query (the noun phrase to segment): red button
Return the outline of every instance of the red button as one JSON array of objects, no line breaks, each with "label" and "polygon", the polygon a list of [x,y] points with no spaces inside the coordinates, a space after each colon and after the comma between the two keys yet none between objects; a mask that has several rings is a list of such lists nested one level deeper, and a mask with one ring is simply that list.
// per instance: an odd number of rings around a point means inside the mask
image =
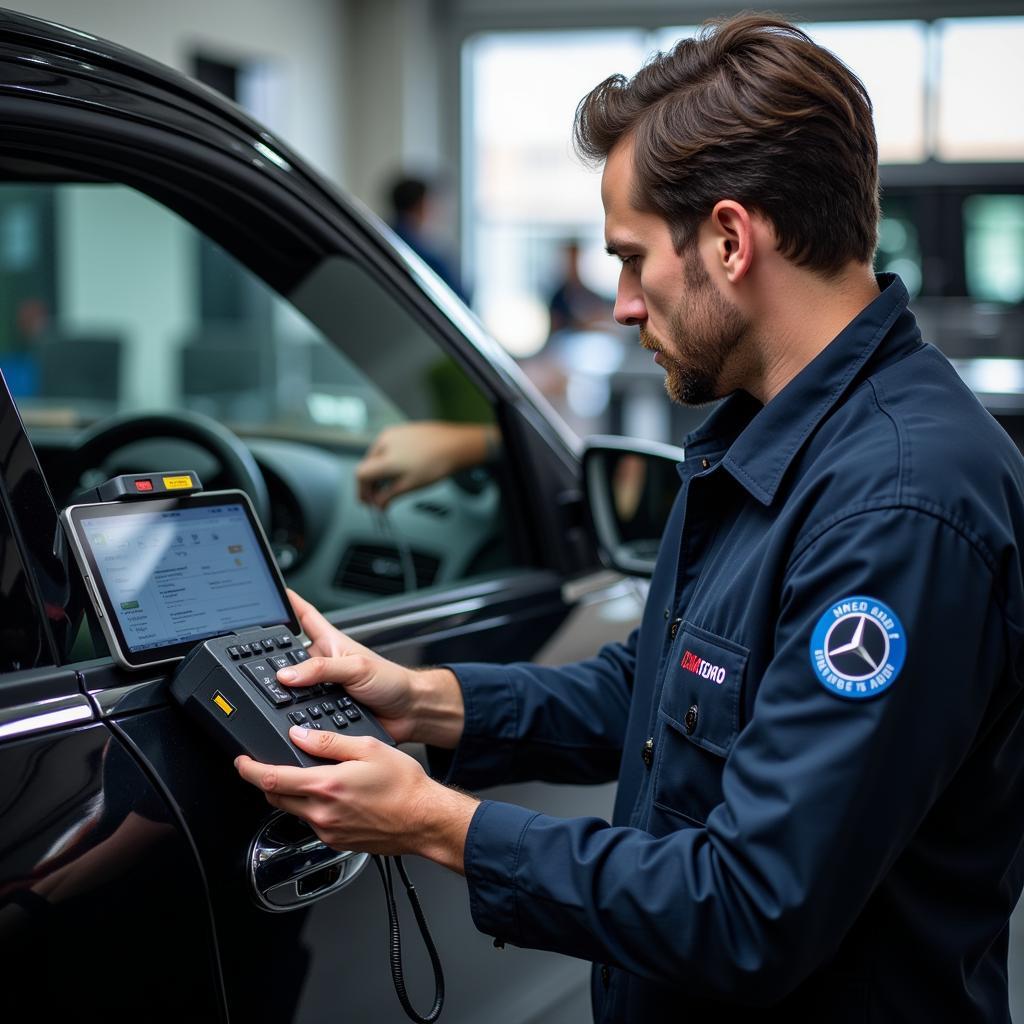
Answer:
[{"label": "red button", "polygon": [[145,479],[135,480],[135,487],[137,491],[144,492],[153,491],[154,486],[151,480]]}]

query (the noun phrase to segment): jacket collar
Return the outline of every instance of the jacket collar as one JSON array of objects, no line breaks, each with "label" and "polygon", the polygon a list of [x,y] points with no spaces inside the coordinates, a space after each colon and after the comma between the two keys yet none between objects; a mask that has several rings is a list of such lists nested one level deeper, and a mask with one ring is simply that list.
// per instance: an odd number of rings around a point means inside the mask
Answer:
[{"label": "jacket collar", "polygon": [[880,294],[770,402],[763,406],[745,392],[736,392],[717,407],[704,424],[684,441],[688,455],[728,448],[721,464],[750,494],[767,507],[772,502],[789,465],[821,421],[836,406],[866,363],[886,339],[897,320],[901,320],[900,338],[915,343],[921,338],[913,317],[906,309],[909,298],[906,288],[895,274],[878,275]]}]

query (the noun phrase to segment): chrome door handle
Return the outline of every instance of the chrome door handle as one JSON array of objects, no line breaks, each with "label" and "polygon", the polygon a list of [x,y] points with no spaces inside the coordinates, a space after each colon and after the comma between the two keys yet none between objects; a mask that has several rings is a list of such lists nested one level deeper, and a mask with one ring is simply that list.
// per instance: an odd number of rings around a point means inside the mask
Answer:
[{"label": "chrome door handle", "polygon": [[282,912],[304,906],[340,889],[353,880],[364,868],[369,858],[369,854],[334,850],[323,843],[304,821],[282,812],[275,812],[255,836],[249,850],[248,871],[250,887],[259,905],[269,911]]}]

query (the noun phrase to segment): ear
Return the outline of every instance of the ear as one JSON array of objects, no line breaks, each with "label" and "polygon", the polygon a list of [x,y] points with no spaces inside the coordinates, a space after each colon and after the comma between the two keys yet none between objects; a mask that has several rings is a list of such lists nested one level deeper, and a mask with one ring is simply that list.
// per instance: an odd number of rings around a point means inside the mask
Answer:
[{"label": "ear", "polygon": [[749,271],[754,255],[754,227],[750,213],[743,205],[734,200],[720,200],[714,207],[709,217],[709,222],[715,244],[715,259],[721,271],[730,283],[735,284],[742,280]]}]

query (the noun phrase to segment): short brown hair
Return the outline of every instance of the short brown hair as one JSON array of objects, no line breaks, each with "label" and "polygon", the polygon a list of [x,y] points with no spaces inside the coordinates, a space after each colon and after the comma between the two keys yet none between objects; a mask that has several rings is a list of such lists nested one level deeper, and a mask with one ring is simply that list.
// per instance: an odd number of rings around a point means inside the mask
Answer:
[{"label": "short brown hair", "polygon": [[706,23],[696,38],[683,39],[670,51],[658,54],[630,79],[620,74],[609,77],[582,99],[575,114],[574,137],[577,152],[586,159],[602,162],[619,140],[631,135],[634,141],[635,206],[661,215],[670,226],[677,249],[681,251],[719,200],[729,197],[761,213],[773,223],[781,253],[799,265],[830,277],[850,261],[871,262],[875,250],[879,214],[877,152],[870,100],[862,83],[836,56],[812,42],[805,32],[776,16],[750,12]]}]

